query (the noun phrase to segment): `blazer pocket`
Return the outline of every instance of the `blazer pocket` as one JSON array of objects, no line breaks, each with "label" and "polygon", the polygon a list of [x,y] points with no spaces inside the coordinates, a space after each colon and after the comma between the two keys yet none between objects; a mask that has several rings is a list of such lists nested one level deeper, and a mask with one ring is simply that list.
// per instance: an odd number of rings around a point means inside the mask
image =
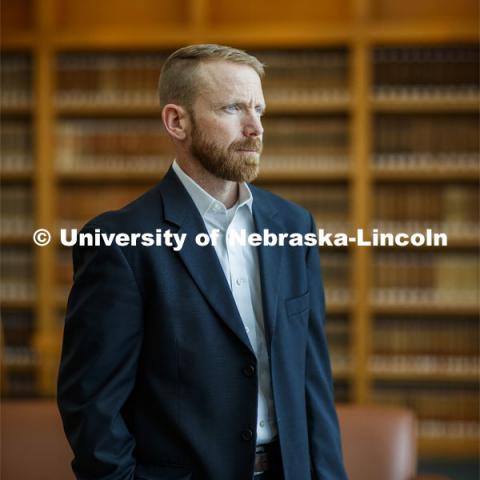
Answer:
[{"label": "blazer pocket", "polygon": [[285,305],[288,317],[289,316],[301,314],[309,310],[309,293],[308,290],[305,294],[285,300]]}]

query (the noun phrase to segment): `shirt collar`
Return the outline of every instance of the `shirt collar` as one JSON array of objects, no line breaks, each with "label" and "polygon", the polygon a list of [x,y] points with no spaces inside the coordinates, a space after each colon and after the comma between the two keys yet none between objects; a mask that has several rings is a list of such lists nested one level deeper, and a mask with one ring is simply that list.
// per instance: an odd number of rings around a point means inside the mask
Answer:
[{"label": "shirt collar", "polygon": [[[191,197],[202,217],[203,217],[210,211],[218,212],[227,210],[224,204],[216,199],[206,191],[184,172],[175,160],[173,161],[172,168]],[[249,209],[252,214],[253,197],[250,189],[246,183],[244,182],[239,183],[239,197],[237,203],[232,208],[238,209],[246,204]]]}]

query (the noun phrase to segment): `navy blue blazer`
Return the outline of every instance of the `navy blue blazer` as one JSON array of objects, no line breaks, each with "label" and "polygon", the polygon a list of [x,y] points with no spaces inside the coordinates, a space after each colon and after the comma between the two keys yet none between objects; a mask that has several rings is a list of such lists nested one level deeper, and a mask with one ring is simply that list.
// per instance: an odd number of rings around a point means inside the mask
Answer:
[{"label": "navy blue blazer", "polygon": [[[58,382],[58,403],[66,434],[74,453],[72,467],[78,479],[139,480],[252,480],[256,440],[257,390],[256,360],[214,247],[200,247],[195,242],[195,234],[207,231],[198,210],[171,168],[161,182],[124,208],[99,215],[83,227],[85,232],[100,228],[102,232],[153,233],[157,228],[188,234],[183,249],[177,252],[168,247],[140,246],[73,247],[74,282],[68,301]],[[317,247],[262,247],[258,247],[266,333],[280,446],[286,480],[345,480],[338,423],[334,405],[330,364],[325,335],[324,293]],[[254,222],[258,232],[268,229],[273,233],[316,232],[313,217],[304,209],[252,185]]]}]

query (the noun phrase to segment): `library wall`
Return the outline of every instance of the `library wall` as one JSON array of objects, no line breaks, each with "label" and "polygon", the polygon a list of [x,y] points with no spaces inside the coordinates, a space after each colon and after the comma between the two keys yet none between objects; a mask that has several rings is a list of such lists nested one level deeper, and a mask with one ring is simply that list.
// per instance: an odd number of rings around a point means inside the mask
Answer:
[{"label": "library wall", "polygon": [[[475,0],[443,1],[346,0],[318,2],[231,2],[217,0],[147,1],[134,4],[126,1],[4,0],[1,6],[1,189],[0,193],[1,225],[2,394],[4,398],[50,397],[54,395],[66,301],[72,281],[71,250],[59,244],[59,228],[78,228],[98,213],[123,206],[159,181],[172,161],[173,150],[161,124],[156,88],[162,62],[174,48],[193,42],[218,42],[246,49],[268,65],[264,86],[267,108],[261,173],[257,184],[308,208],[324,231],[352,233],[359,228],[395,233],[431,230],[448,234],[448,247],[322,247],[321,254],[327,301],[327,326],[338,402],[407,405],[419,416],[419,449],[422,457],[475,457],[479,446],[479,195],[479,90],[478,5]],[[50,246],[40,249],[32,243],[32,231],[41,227],[56,233]]]}]

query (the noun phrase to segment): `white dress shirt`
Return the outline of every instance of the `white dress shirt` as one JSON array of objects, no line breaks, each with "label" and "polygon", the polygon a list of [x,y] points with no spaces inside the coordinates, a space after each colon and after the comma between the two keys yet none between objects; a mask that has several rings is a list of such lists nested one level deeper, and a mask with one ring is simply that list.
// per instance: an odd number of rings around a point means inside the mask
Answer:
[{"label": "white dress shirt", "polygon": [[218,238],[214,247],[225,275],[250,342],[257,358],[258,380],[257,444],[263,444],[272,441],[277,434],[277,430],[272,395],[268,353],[266,344],[259,269],[257,253],[254,247],[247,245],[243,246],[236,242],[226,242],[231,232],[245,230],[247,235],[254,232],[254,225],[252,211],[253,198],[250,190],[245,183],[239,184],[239,198],[236,204],[228,210],[223,203],[215,199],[182,170],[175,160],[172,167],[174,171],[191,197],[204,221],[207,230],[210,235],[215,228],[219,230]]}]

